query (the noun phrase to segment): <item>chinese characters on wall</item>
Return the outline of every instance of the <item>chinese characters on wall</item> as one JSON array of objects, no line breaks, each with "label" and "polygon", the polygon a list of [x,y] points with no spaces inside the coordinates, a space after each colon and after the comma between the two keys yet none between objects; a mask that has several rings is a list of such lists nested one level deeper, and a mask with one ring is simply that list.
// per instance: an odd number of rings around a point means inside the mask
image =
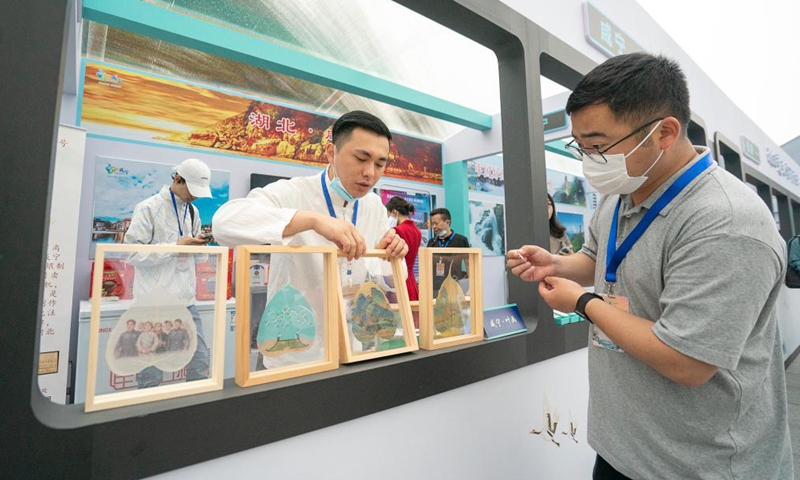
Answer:
[{"label": "chinese characters on wall", "polygon": [[42,320],[40,334],[43,337],[52,336],[56,334],[54,322],[58,305],[59,289],[65,267],[60,245],[56,244],[49,245],[46,258],[46,264],[44,286],[44,294],[42,306]]}]

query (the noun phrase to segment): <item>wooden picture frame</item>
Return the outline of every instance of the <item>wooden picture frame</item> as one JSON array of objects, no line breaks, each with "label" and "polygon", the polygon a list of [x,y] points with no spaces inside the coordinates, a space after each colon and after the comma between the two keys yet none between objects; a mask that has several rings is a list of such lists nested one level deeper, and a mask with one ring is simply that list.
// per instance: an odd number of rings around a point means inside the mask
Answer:
[{"label": "wooden picture frame", "polygon": [[[386,310],[396,313],[399,317],[399,323],[403,333],[402,338],[404,345],[399,347],[382,350],[377,347],[366,351],[358,351],[354,349],[357,338],[352,328],[352,323],[348,317],[348,308],[353,302],[345,298],[347,287],[343,285],[339,298],[338,312],[340,321],[340,362],[345,364],[400,354],[418,350],[419,348],[411,311],[407,288],[401,272],[407,267],[402,259],[388,258],[384,249],[368,249],[362,258],[385,259],[391,266],[393,282],[397,303],[388,303]],[[380,332],[374,336],[376,346],[380,341]],[[361,289],[354,297],[356,300],[363,291]],[[396,335],[397,329],[391,334]],[[339,257],[343,256],[340,252]]]},{"label": "wooden picture frame", "polygon": [[[236,364],[235,383],[243,388],[336,369],[339,365],[339,338],[337,308],[341,290],[337,265],[337,249],[332,246],[236,246]],[[323,293],[322,304],[323,340],[324,350],[323,359],[256,371],[251,371],[251,363],[252,327],[251,323],[252,309],[252,288],[251,261],[253,254],[321,255],[323,262],[323,277],[319,282]],[[269,302],[264,306],[266,312]]]},{"label": "wooden picture frame", "polygon": [[[94,269],[92,281],[91,314],[86,391],[85,412],[90,412],[145,403],[223,389],[224,365],[225,325],[228,261],[228,248],[222,247],[198,246],[122,244],[98,244],[96,249],[95,264],[101,266]],[[101,306],[103,291],[104,261],[109,255],[118,254],[181,254],[217,256],[214,292],[213,328],[211,332],[204,332],[203,343],[210,337],[211,341],[208,378],[197,380],[126,391],[96,395],[99,346],[101,321]],[[177,301],[169,306],[171,314],[183,307],[191,320],[191,315],[184,302]],[[166,305],[143,307],[135,300],[126,313],[136,308],[148,308],[154,311]],[[186,322],[186,330],[195,331],[194,342],[196,349],[198,336],[193,322]],[[186,335],[187,346],[192,343],[191,337]],[[108,361],[108,353],[104,352],[105,361]],[[154,292],[162,289],[156,285]],[[193,281],[197,281],[197,272]],[[118,325],[123,321],[121,316]]]},{"label": "wooden picture frame", "polygon": [[[419,248],[419,296],[420,348],[427,350],[432,350],[481,341],[483,340],[482,265],[482,254],[479,248],[437,248]],[[453,330],[460,328],[449,327],[440,320],[439,329],[445,328],[450,331],[437,331],[437,313],[441,316],[447,313],[435,312],[438,293],[435,291],[434,278],[437,273],[436,259],[453,255],[466,255],[467,270],[469,285],[467,292],[459,302],[469,309],[469,331],[463,332],[463,324],[461,334],[453,334]],[[450,272],[444,272],[445,282],[449,276]],[[463,323],[463,308],[460,312]],[[458,289],[462,290],[459,284]]]}]

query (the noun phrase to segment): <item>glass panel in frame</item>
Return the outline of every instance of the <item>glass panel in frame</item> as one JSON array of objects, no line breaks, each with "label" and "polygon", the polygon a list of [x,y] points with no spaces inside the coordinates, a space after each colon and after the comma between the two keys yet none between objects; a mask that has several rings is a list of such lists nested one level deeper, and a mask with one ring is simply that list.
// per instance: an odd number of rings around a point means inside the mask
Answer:
[{"label": "glass panel in frame", "polygon": [[419,280],[420,298],[419,302],[420,316],[420,348],[431,350],[480,341],[483,337],[482,274],[482,259],[481,248],[421,248],[419,252],[420,270]]},{"label": "glass panel in frame", "polygon": [[340,288],[336,271],[336,249],[330,246],[240,246],[237,248],[236,317],[237,327],[236,384],[246,387],[331,370],[338,368],[338,333],[336,311]]},{"label": "glass panel in frame", "polygon": [[[96,266],[92,281],[91,314],[85,412],[137,404],[222,389],[223,384],[225,310],[227,283],[228,249],[223,247],[160,245],[99,244],[96,251]],[[198,300],[198,290],[201,286],[205,300]],[[125,275],[119,275],[119,265],[124,265]]]},{"label": "glass panel in frame", "polygon": [[419,350],[406,285],[402,273],[406,268],[404,261],[397,259],[387,259],[385,250],[369,250],[361,259],[348,262],[346,258],[339,258],[339,268],[342,281],[342,292],[340,305],[341,345],[340,362],[349,363]]}]

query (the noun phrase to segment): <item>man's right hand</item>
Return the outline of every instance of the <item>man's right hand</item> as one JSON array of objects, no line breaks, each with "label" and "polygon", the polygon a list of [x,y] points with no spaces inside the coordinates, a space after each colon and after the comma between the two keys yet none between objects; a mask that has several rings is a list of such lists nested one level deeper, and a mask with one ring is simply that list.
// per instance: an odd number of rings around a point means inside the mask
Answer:
[{"label": "man's right hand", "polygon": [[203,233],[201,233],[194,237],[186,236],[182,237],[178,240],[177,245],[192,245],[190,246],[204,245],[208,243],[210,239],[205,237]]},{"label": "man's right hand", "polygon": [[556,276],[555,261],[555,256],[551,254],[546,250],[540,247],[531,245],[526,245],[514,250],[507,251],[507,266],[513,274],[518,276],[523,280],[531,282],[542,282],[546,276]]},{"label": "man's right hand", "polygon": [[323,215],[319,215],[314,223],[314,231],[318,234],[335,244],[347,257],[348,261],[359,258],[366,253],[366,244],[365,240],[358,230],[351,223],[332,217]]}]

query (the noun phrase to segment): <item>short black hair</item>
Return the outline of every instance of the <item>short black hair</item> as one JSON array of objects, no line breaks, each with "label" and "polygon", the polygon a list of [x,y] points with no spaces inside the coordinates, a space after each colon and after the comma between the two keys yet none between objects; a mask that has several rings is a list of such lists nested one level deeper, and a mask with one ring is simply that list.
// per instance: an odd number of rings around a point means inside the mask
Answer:
[{"label": "short black hair", "polygon": [[332,130],[332,139],[335,146],[339,149],[350,137],[354,128],[361,128],[368,130],[385,137],[391,142],[392,136],[388,128],[382,120],[376,116],[367,112],[356,110],[347,113],[341,116],[334,124]]},{"label": "short black hair", "polygon": [[431,217],[435,215],[441,215],[444,220],[447,221],[451,221],[451,215],[448,209],[444,208],[436,208],[438,209],[434,209],[431,213]]},{"label": "short black hair", "polygon": [[[591,105],[605,104],[618,119],[635,127],[656,119],[672,116],[678,119],[682,127],[682,136],[686,136],[690,115],[690,98],[686,77],[677,62],[664,56],[641,53],[633,53],[610,58],[592,70],[579,82],[567,101],[566,113],[571,114]],[[648,133],[643,131],[641,137]]]},{"label": "short black hair", "polygon": [[404,216],[408,216],[415,211],[415,206],[403,198],[399,196],[394,196],[387,202],[386,206],[387,212],[395,211]]}]

